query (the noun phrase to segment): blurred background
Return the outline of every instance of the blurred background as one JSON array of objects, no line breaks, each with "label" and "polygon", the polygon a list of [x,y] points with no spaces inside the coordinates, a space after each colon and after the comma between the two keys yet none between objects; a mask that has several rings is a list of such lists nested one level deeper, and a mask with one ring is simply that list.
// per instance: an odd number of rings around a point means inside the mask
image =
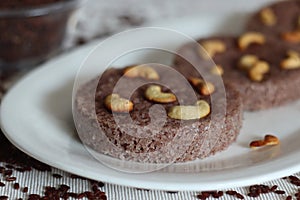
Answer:
[{"label": "blurred background", "polygon": [[145,24],[158,22],[174,18],[180,18],[186,16],[195,15],[203,13],[214,13],[216,14],[224,12],[231,12],[235,13],[250,12],[268,3],[276,1],[277,0],[252,0],[251,4],[247,5],[247,1],[235,0],[224,1],[218,0],[183,0],[185,1],[177,0],[142,0],[144,1],[136,0],[116,0],[112,1],[98,0],[87,0],[86,4],[77,12],[78,22],[75,29],[71,30],[71,32],[69,44],[83,43],[97,37],[101,37],[124,30],[128,28]]}]

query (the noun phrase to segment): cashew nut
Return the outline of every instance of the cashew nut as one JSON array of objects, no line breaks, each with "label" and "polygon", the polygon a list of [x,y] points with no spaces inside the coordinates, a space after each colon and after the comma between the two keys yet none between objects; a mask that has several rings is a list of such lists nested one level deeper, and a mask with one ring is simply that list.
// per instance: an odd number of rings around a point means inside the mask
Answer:
[{"label": "cashew nut", "polygon": [[122,113],[124,113],[129,112],[133,110],[133,103],[131,101],[124,98],[122,98],[117,94],[111,94],[106,97],[104,102],[106,107],[113,112]]},{"label": "cashew nut", "polygon": [[264,24],[268,26],[272,26],[276,24],[277,20],[275,14],[272,9],[268,8],[263,9],[260,13],[260,16],[261,20]]},{"label": "cashew nut", "polygon": [[194,77],[190,77],[189,80],[192,85],[197,88],[199,93],[203,95],[208,95],[212,94],[215,90],[215,88],[213,84],[209,82],[206,82],[202,79]]},{"label": "cashew nut", "polygon": [[265,141],[261,140],[256,140],[258,141],[253,141],[249,144],[250,148],[254,148],[252,149],[260,147],[265,146]]},{"label": "cashew nut", "polygon": [[238,45],[241,50],[245,50],[248,46],[254,43],[259,44],[261,45],[265,43],[265,37],[262,33],[256,32],[248,32],[239,37],[238,41]]},{"label": "cashew nut", "polygon": [[248,75],[251,80],[259,82],[263,80],[265,74],[269,72],[270,71],[270,67],[268,63],[259,59],[258,57],[254,55],[248,54],[249,55],[244,55],[244,56],[240,58],[238,65],[239,68],[248,72]]},{"label": "cashew nut", "polygon": [[245,55],[241,57],[239,61],[238,66],[240,69],[248,71],[249,70],[253,67],[255,63],[259,61],[258,57],[254,55],[248,54],[249,55]]},{"label": "cashew nut", "polygon": [[168,115],[170,118],[183,120],[187,120],[198,119],[202,118],[206,116],[210,113],[210,106],[207,102],[203,100],[200,100],[196,102],[196,105],[192,106],[191,105],[187,106],[177,106],[171,107],[168,113]]},{"label": "cashew nut", "polygon": [[224,71],[221,65],[215,65],[211,70],[211,72],[212,74],[222,76],[224,73]]},{"label": "cashew nut", "polygon": [[264,139],[263,140],[259,140],[253,141],[248,145],[252,148],[255,148],[265,146],[269,146],[276,145],[280,144],[280,143],[279,139],[275,136],[271,135],[265,135]]},{"label": "cashew nut", "polygon": [[139,66],[127,67],[124,71],[124,75],[127,77],[134,78],[139,77],[150,80],[159,80],[159,75],[152,67],[148,66],[138,65]]},{"label": "cashew nut", "polygon": [[248,74],[251,80],[258,82],[262,81],[264,77],[264,74],[268,73],[270,69],[269,64],[267,62],[263,61],[257,61],[259,62],[255,63],[253,67],[249,70]]},{"label": "cashew nut", "polygon": [[279,139],[275,136],[271,135],[266,135],[264,138],[265,144],[268,145],[278,145],[280,143]]},{"label": "cashew nut", "polygon": [[202,47],[206,50],[207,54],[205,53],[201,47],[199,47],[199,54],[205,59],[209,59],[213,57],[217,53],[221,53],[225,51],[226,50],[226,46],[224,42],[220,40],[207,40],[209,41],[205,41],[201,42]]},{"label": "cashew nut", "polygon": [[282,34],[282,39],[289,42],[294,43],[299,43],[300,41],[300,32],[299,30],[295,30],[297,31],[286,32]]},{"label": "cashew nut", "polygon": [[281,62],[281,68],[284,69],[296,69],[300,68],[300,56],[298,52],[294,51],[288,51],[287,54],[288,57]]},{"label": "cashew nut", "polygon": [[171,93],[165,93],[161,91],[161,87],[156,85],[152,85],[148,87],[145,92],[145,96],[148,100],[160,103],[168,103],[175,102],[177,100],[175,95]]}]

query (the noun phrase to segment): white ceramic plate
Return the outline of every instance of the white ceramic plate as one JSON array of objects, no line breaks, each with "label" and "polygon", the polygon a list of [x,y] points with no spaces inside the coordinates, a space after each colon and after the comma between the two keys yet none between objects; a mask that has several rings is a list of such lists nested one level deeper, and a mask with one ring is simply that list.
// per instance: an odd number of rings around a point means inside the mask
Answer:
[{"label": "white ceramic plate", "polygon": [[[74,79],[81,62],[89,52],[98,42],[96,42],[59,57],[47,63],[30,73],[12,88],[2,102],[0,119],[3,132],[13,144],[29,155],[52,166],[86,177],[111,183],[135,187],[164,190],[210,190],[249,185],[274,179],[300,171],[300,164],[299,160],[300,154],[300,102],[296,102],[287,106],[265,111],[245,114],[244,126],[236,143],[227,150],[207,159],[181,164],[174,164],[162,170],[143,174],[132,174],[120,172],[107,167],[96,161],[86,150],[78,138],[74,130],[72,114],[72,91]],[[224,24],[231,16],[224,15],[207,15],[187,18],[171,21],[157,25],[176,29],[194,37],[202,36],[222,31],[227,33],[239,31],[245,16],[239,16],[237,21]],[[281,141],[281,145],[269,148],[265,148],[255,151],[248,149],[248,142],[270,132],[278,136]]]}]

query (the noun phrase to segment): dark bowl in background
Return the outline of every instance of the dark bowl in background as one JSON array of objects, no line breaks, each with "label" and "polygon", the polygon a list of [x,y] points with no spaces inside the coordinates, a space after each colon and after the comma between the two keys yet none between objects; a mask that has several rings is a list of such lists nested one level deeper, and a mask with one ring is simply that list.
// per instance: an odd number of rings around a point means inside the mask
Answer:
[{"label": "dark bowl in background", "polygon": [[61,49],[63,44],[69,21],[72,15],[82,2],[82,0],[62,0],[53,3],[41,4],[42,5],[11,8],[0,8],[0,70],[7,70],[34,66],[57,54]]}]

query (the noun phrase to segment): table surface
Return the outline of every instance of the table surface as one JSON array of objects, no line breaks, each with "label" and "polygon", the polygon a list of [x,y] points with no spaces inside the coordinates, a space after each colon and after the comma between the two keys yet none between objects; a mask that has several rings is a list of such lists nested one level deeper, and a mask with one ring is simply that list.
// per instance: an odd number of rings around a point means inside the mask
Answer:
[{"label": "table surface", "polygon": [[[210,200],[219,195],[219,199],[254,199],[248,195],[252,190],[252,195],[258,191],[266,193],[260,195],[255,199],[268,199],[277,200],[288,199],[290,195],[294,199],[300,199],[300,180],[296,177],[300,177],[300,173],[265,183],[257,182],[261,185],[227,189],[223,191],[205,192],[201,191],[177,192],[146,190],[139,188],[132,188],[95,181],[76,176],[71,174],[44,164],[28,156],[16,148],[6,139],[4,135],[0,132],[0,200],[5,199],[60,199],[74,198],[81,199],[108,199],[112,200],[129,199],[159,200],[178,199],[190,200],[195,199],[206,199],[202,196],[208,195]],[[211,1],[195,0],[180,1],[168,0],[163,1],[153,0],[145,2],[145,4],[138,4],[136,0],[128,0],[126,5],[121,3],[121,0],[116,0],[117,4],[112,4],[107,1],[99,0],[98,2],[90,1],[78,12],[77,17],[78,21],[76,27],[69,33],[66,48],[68,48],[85,43],[95,38],[108,35],[115,32],[120,31],[133,26],[139,26],[146,22],[160,19],[161,17],[168,18],[176,17],[188,14],[192,11],[197,12],[206,12],[209,10],[217,9],[223,12],[233,11],[237,11],[245,7],[245,3],[243,3],[239,0],[233,0],[226,4],[216,0]],[[15,82],[23,75],[19,72],[14,72],[7,74],[0,71],[0,102],[3,95],[11,86]],[[272,0],[255,0],[256,4],[251,4],[253,7],[245,8],[250,11]],[[188,5],[194,4],[193,9]]]}]

